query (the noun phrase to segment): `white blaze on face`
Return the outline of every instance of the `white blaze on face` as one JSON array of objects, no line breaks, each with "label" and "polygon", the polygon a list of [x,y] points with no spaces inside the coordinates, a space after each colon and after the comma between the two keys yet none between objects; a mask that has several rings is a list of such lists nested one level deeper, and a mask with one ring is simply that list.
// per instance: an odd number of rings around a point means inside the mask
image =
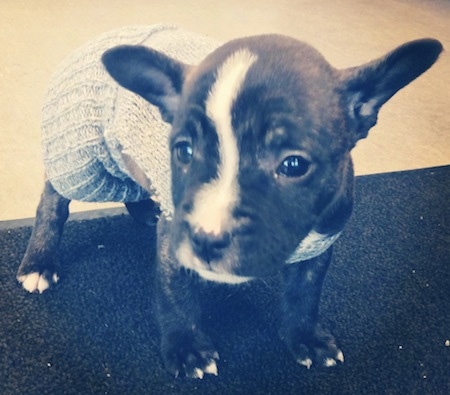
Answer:
[{"label": "white blaze on face", "polygon": [[242,49],[229,56],[218,71],[216,80],[209,93],[206,103],[206,113],[215,126],[218,137],[218,149],[220,157],[217,177],[200,189],[194,198],[193,212],[187,218],[194,230],[202,229],[206,233],[220,234],[230,223],[232,210],[239,198],[239,193],[237,180],[239,167],[239,153],[236,138],[232,126],[232,111],[233,105],[241,90],[247,73],[257,57],[246,49]]}]

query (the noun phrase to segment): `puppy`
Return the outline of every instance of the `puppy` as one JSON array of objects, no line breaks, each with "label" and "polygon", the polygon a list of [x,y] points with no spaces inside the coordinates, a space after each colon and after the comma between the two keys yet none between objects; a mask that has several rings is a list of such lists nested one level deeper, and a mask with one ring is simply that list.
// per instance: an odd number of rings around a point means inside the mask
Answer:
[{"label": "puppy", "polygon": [[[357,141],[367,136],[369,129],[375,125],[380,107],[397,92],[429,68],[437,59],[443,47],[435,39],[423,39],[407,43],[380,58],[362,66],[341,70],[335,69],[311,46],[295,39],[280,35],[264,35],[233,40],[215,49],[196,66],[187,64],[147,45],[121,45],[107,50],[101,58],[106,70],[119,85],[159,109],[164,121],[171,125],[168,146],[171,175],[171,210],[163,210],[157,226],[158,248],[156,294],[163,360],[168,371],[177,376],[201,378],[206,374],[218,375],[218,353],[202,326],[197,283],[199,279],[221,283],[238,284],[282,272],[283,282],[281,336],[298,364],[311,368],[313,364],[330,367],[345,360],[334,338],[318,321],[319,300],[323,281],[331,259],[333,242],[339,237],[352,211],[353,173],[350,153]],[[71,196],[63,196],[48,178],[37,213],[36,224],[24,258],[18,272],[18,279],[27,290],[41,292],[58,281],[57,249]],[[154,197],[152,181],[131,156],[125,156],[133,179]],[[151,200],[143,199],[128,205],[147,215],[154,209]],[[151,154],[154,147],[145,146]]]}]

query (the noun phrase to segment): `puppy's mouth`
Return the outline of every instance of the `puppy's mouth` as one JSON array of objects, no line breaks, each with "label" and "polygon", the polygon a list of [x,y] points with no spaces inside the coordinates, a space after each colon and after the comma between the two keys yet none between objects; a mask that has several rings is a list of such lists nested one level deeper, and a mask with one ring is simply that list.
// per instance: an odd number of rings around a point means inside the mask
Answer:
[{"label": "puppy's mouth", "polygon": [[219,257],[213,257],[207,262],[199,257],[194,251],[191,244],[188,239],[184,239],[177,248],[176,255],[178,262],[187,269],[195,271],[202,278],[206,280],[221,283],[238,284],[252,280],[252,277],[243,276],[235,274],[232,269],[234,262],[230,262],[230,258],[223,254]]}]

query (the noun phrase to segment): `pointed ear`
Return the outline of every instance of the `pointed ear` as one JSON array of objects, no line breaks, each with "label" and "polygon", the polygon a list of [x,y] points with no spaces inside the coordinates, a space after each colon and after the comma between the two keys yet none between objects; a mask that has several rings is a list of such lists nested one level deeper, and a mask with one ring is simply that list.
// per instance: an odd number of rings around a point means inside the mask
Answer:
[{"label": "pointed ear", "polygon": [[102,57],[102,61],[107,71],[120,85],[129,90],[138,94],[152,104],[158,107],[164,120],[171,123],[178,108],[180,96],[186,72],[189,66],[179,62],[159,52],[143,46],[135,46],[125,45],[112,48],[104,53]]},{"label": "pointed ear", "polygon": [[397,92],[423,73],[434,64],[443,48],[439,41],[432,39],[422,39],[406,43],[381,58],[362,66],[348,69],[342,71],[343,91],[347,104],[349,117],[353,124],[355,133],[354,142],[367,136],[369,129],[376,124],[378,112],[381,106]]}]

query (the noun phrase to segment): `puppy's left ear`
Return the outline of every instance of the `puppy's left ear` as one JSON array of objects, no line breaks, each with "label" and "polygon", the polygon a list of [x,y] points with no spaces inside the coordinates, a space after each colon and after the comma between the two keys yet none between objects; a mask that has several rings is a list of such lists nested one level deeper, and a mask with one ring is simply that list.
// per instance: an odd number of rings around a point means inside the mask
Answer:
[{"label": "puppy's left ear", "polygon": [[422,39],[409,42],[397,48],[383,57],[362,66],[348,69],[342,70],[343,93],[347,102],[349,117],[353,124],[354,136],[354,144],[358,140],[367,136],[369,129],[376,124],[378,112],[381,106],[397,92],[423,73],[434,64],[443,48],[441,43],[434,39]]},{"label": "puppy's left ear", "polygon": [[143,46],[135,46],[125,45],[112,48],[104,53],[102,57],[102,61],[107,71],[120,85],[129,90],[138,94],[151,103],[158,107],[164,120],[171,123],[178,108],[181,92],[188,66],[169,57],[159,52]]}]

